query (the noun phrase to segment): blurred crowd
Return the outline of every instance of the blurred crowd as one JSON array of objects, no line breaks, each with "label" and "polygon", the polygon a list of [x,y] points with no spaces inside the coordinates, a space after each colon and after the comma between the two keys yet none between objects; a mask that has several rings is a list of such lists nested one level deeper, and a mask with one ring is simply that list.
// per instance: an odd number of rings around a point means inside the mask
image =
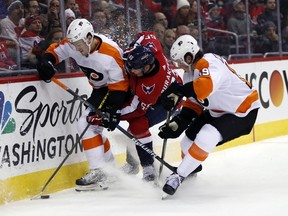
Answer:
[{"label": "blurred crowd", "polygon": [[[137,13],[135,0],[128,0],[129,10],[125,10],[125,0],[66,0],[62,3],[57,0],[1,0],[0,5],[0,69],[11,70],[19,68],[17,64],[17,55],[20,56],[21,69],[30,69],[36,67],[37,61],[41,61],[41,55],[51,43],[60,43],[63,38],[67,28],[72,21],[77,18],[86,18],[93,24],[95,32],[104,34],[116,41],[124,50],[140,28],[136,18],[141,18],[141,30],[155,32],[162,45],[166,56],[170,58],[169,51],[172,44],[178,37],[184,34],[189,34],[198,40],[201,35],[203,52],[212,52],[223,56],[227,56],[234,53],[247,53],[247,38],[249,34],[251,41],[249,48],[253,53],[279,52],[279,40],[280,40],[283,52],[288,52],[288,1],[280,0],[280,13],[277,13],[277,0],[249,0],[247,15],[245,0],[200,0],[200,11],[201,17],[198,17],[198,7],[197,0],[139,0],[141,17]],[[68,62],[70,72],[79,70],[73,59]],[[58,71],[65,72],[65,63],[58,65]],[[235,42],[235,34],[239,40],[239,47]],[[59,13],[64,10],[64,17]],[[281,32],[278,32],[278,24]],[[62,18],[66,20],[61,23]],[[63,9],[59,8],[63,5]]]}]

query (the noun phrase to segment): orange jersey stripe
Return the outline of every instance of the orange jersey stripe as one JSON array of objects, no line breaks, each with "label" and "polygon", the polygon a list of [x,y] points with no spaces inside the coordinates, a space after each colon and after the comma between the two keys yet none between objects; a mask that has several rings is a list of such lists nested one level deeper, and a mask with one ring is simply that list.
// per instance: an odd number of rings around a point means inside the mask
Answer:
[{"label": "orange jersey stripe", "polygon": [[125,80],[115,83],[111,84],[108,85],[109,90],[113,91],[113,90],[117,91],[115,90],[124,91],[128,91],[129,85],[129,84],[128,80],[126,76],[124,76],[125,78]]},{"label": "orange jersey stripe", "polygon": [[184,102],[183,107],[185,107],[191,109],[196,112],[199,117],[200,115],[203,111],[203,107],[198,104],[192,102],[192,101],[188,99]]},{"label": "orange jersey stripe", "polygon": [[236,112],[240,113],[244,113],[250,108],[253,103],[254,102],[258,100],[259,96],[258,97],[258,93],[255,89],[242,103],[238,108],[236,111]]},{"label": "orange jersey stripe", "polygon": [[122,70],[123,78],[124,76],[125,80],[120,82],[115,83],[108,86],[110,90],[118,90],[127,91],[129,87],[129,82],[123,67],[124,67],[124,63],[121,54],[118,49],[114,47],[108,43],[104,42],[102,42],[100,47],[98,51],[99,53],[111,56],[114,58],[118,65]]},{"label": "orange jersey stripe", "polygon": [[190,147],[188,151],[191,156],[197,160],[202,161],[204,161],[208,156],[208,152],[207,152],[203,150],[199,147],[198,147],[196,143],[193,143],[191,147]]},{"label": "orange jersey stripe", "polygon": [[63,44],[68,43],[68,39],[66,38],[62,40],[59,44],[55,43],[53,43],[47,48],[45,53],[50,53],[55,57],[56,61],[55,65],[56,64],[60,63],[59,62],[59,59],[57,54],[56,54],[54,50],[61,44]]},{"label": "orange jersey stripe", "polygon": [[95,148],[99,146],[103,145],[103,143],[101,135],[96,135],[98,136],[95,136],[89,139],[82,140],[83,149],[85,150],[89,150],[93,148]]},{"label": "orange jersey stripe", "polygon": [[107,137],[104,143],[104,153],[105,153],[110,150],[110,145],[111,147],[110,142]]},{"label": "orange jersey stripe", "polygon": [[[197,79],[193,81],[194,91],[197,97],[197,99],[202,100],[203,100],[209,96],[213,89],[213,84],[211,76],[210,75],[202,75]],[[208,69],[209,65],[209,62],[205,59],[202,58],[196,63],[195,68],[201,72],[204,68],[207,69]]]}]

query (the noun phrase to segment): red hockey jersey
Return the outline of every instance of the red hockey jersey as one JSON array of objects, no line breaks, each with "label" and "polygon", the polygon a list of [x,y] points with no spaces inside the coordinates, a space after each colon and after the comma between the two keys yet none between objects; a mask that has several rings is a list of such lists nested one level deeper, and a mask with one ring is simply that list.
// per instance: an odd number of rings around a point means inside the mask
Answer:
[{"label": "red hockey jersey", "polygon": [[130,89],[133,95],[129,102],[125,104],[125,105],[121,111],[121,120],[127,120],[139,117],[145,115],[148,108],[152,105],[156,104],[157,101],[162,92],[167,89],[170,84],[177,79],[181,81],[181,78],[175,73],[171,69],[167,60],[162,51],[162,47],[159,40],[158,40],[153,32],[142,32],[138,34],[136,42],[142,45],[149,45],[149,47],[153,52],[160,65],[157,73],[152,76],[142,77],[138,77],[131,74],[129,82]]}]

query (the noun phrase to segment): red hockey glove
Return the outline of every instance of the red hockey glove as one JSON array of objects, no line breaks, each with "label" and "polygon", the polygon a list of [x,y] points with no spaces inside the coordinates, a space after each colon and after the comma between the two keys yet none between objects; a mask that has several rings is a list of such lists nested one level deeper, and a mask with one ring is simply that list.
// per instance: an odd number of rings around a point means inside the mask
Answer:
[{"label": "red hockey glove", "polygon": [[91,124],[94,125],[99,125],[99,127],[102,123],[102,117],[98,114],[97,114],[94,112],[90,112],[88,116],[86,117],[86,121]]}]

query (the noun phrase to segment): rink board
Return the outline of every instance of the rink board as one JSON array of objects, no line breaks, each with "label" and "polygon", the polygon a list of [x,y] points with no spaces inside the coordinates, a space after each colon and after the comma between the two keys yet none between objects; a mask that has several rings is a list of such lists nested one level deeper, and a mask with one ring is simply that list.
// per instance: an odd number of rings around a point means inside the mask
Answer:
[{"label": "rink board", "polygon": [[[73,99],[71,95],[61,89],[53,83],[48,84],[39,81],[36,76],[32,80],[3,83],[0,90],[2,115],[0,141],[0,204],[32,197],[37,194],[64,158],[71,147],[76,141],[78,136],[76,129],[76,123],[83,109],[77,100]],[[258,91],[261,99],[261,107],[256,125],[250,134],[237,139],[215,149],[220,150],[261,140],[282,135],[288,134],[288,100],[287,93],[288,85],[286,72],[287,60],[270,61],[242,63],[231,65],[238,71],[252,71],[249,73],[240,75],[251,81]],[[73,153],[48,186],[45,192],[50,193],[75,186],[75,180],[87,172],[87,162],[80,146],[76,146],[77,151]],[[123,165],[125,158],[125,148],[127,144],[133,144],[126,136],[117,130],[108,134],[117,162],[117,166]],[[85,77],[79,77],[59,79],[83,97],[89,95],[91,91]],[[166,161],[172,163],[180,160],[180,150],[179,145],[180,139],[168,141]],[[157,136],[158,127],[154,127],[152,131],[154,142],[154,151],[161,156],[161,146],[163,141]],[[124,129],[128,125],[123,124]]]}]

